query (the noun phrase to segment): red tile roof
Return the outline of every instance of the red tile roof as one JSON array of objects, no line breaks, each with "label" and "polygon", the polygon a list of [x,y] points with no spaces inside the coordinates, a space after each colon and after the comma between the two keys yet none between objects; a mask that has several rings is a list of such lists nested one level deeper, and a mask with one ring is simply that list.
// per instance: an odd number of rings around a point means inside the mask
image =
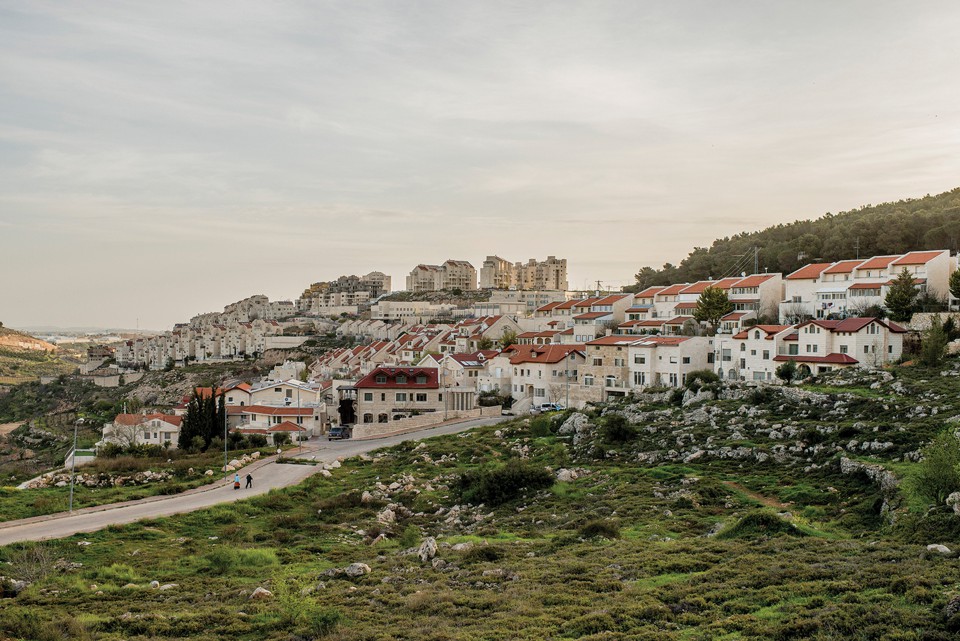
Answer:
[{"label": "red tile roof", "polygon": [[815,263],[813,264],[809,264],[793,272],[784,278],[793,280],[800,279],[817,279],[832,263]]},{"label": "red tile roof", "polygon": [[270,433],[281,432],[303,432],[307,430],[305,428],[289,421],[284,421],[279,424],[271,426],[267,431]]},{"label": "red tile roof", "polygon": [[883,285],[883,283],[855,283],[849,286],[847,290],[859,290],[876,289],[880,289]]},{"label": "red tile roof", "polygon": [[754,274],[756,275],[751,275],[736,282],[733,286],[737,288],[752,287],[758,287],[765,282],[775,277],[775,274]]},{"label": "red tile roof", "polygon": [[515,352],[510,358],[510,363],[514,365],[528,363],[557,363],[563,361],[569,353],[576,352],[583,355],[584,345],[555,345],[542,345],[538,346],[530,345],[514,345],[509,348]]},{"label": "red tile roof", "polygon": [[685,283],[683,284],[678,284],[672,285],[663,289],[655,295],[657,296],[671,296],[679,294],[684,289],[690,285]]},{"label": "red tile roof", "polygon": [[119,414],[115,417],[114,422],[116,424],[131,426],[143,424],[151,420],[157,419],[178,427],[182,424],[182,417],[178,416],[159,413],[145,414]]},{"label": "red tile roof", "polygon": [[664,322],[663,324],[668,325],[681,325],[688,320],[693,320],[693,316],[679,316]]},{"label": "red tile roof", "polygon": [[[377,367],[355,384],[355,388],[390,389],[439,389],[439,372],[437,368],[408,367]],[[418,375],[426,377],[426,381],[422,383],[416,383]],[[406,378],[406,383],[398,383],[397,379],[402,375]],[[377,376],[383,376],[386,380],[382,383],[376,382]]]},{"label": "red tile roof", "polygon": [[856,270],[879,269],[884,269],[892,262],[897,259],[902,257],[902,255],[889,255],[885,256],[875,256],[858,266]]},{"label": "red tile roof", "polygon": [[901,258],[893,262],[893,266],[910,265],[920,265],[925,264],[931,260],[945,254],[949,254],[948,250],[939,250],[935,251],[920,251],[910,252],[906,254]]},{"label": "red tile roof", "polygon": [[635,298],[651,298],[667,287],[661,286],[651,286],[636,294],[635,293]]},{"label": "red tile roof", "polygon": [[[926,279],[924,278],[914,278],[913,281],[914,285],[920,285],[926,283]],[[895,282],[895,278],[890,280],[886,281],[885,285],[891,285]]]},{"label": "red tile roof", "polygon": [[698,302],[681,302],[675,305],[675,309],[679,310],[682,309],[686,310],[689,309],[696,309],[698,306]]},{"label": "red tile roof", "polygon": [[846,260],[844,261],[840,261],[835,263],[822,272],[826,274],[851,273],[862,261],[860,260]]},{"label": "red tile roof", "polygon": [[745,329],[732,337],[735,339],[740,340],[749,339],[749,333],[753,330],[758,330],[763,331],[766,335],[764,339],[771,340],[774,334],[776,334],[790,328],[790,325],[756,325]]},{"label": "red tile roof", "polygon": [[612,312],[604,311],[598,312],[590,312],[574,316],[574,320],[593,320],[612,315]]},{"label": "red tile roof", "polygon": [[551,302],[536,309],[537,312],[544,312],[553,310],[562,303],[558,302]]}]

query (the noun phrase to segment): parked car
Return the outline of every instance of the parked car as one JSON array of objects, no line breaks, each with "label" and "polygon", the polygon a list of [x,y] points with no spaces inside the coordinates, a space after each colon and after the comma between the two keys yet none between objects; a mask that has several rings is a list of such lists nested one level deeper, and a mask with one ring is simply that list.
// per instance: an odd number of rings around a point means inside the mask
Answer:
[{"label": "parked car", "polygon": [[538,406],[535,406],[530,409],[531,414],[537,414],[546,412],[559,411],[565,409],[563,405],[554,403],[543,403]]},{"label": "parked car", "polygon": [[341,439],[347,439],[351,438],[351,428],[348,426],[335,426],[331,427],[328,433],[328,440]]}]

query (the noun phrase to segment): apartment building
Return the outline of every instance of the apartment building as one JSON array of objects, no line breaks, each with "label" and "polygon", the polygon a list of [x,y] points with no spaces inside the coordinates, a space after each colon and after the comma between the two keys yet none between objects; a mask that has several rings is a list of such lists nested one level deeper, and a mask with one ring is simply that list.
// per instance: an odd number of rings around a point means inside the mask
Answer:
[{"label": "apartment building", "polygon": [[424,292],[457,289],[466,291],[477,289],[477,273],[475,268],[467,261],[449,259],[441,265],[419,264],[411,271],[406,280],[406,290],[412,292]]},{"label": "apartment building", "polygon": [[567,268],[567,260],[549,256],[543,262],[532,258],[525,263],[521,262],[512,263],[498,256],[487,256],[482,265],[480,273],[480,287],[487,289],[548,290],[564,291],[568,289]]}]

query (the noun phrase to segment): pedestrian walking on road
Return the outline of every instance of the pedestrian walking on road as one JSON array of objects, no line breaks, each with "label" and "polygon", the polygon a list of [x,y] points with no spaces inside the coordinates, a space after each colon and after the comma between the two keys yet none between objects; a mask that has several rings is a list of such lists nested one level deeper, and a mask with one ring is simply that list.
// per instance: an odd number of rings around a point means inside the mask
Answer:
[{"label": "pedestrian walking on road", "polygon": [[236,490],[240,489],[240,478],[239,473],[235,473],[234,484],[234,489]]},{"label": "pedestrian walking on road", "polygon": [[246,476],[246,484],[245,489],[247,489],[252,488],[252,483],[253,479],[252,475],[248,473]]}]

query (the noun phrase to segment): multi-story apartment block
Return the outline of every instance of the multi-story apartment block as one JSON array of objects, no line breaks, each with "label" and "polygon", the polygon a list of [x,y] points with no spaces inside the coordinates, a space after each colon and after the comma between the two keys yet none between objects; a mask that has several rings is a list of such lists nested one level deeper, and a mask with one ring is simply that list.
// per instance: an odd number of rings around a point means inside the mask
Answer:
[{"label": "multi-story apartment block", "polygon": [[546,260],[540,261],[529,259],[527,263],[515,263],[516,289],[537,290],[557,290],[564,291],[569,288],[567,276],[567,259],[558,259],[554,256],[548,256]]},{"label": "multi-story apartment block", "polygon": [[423,292],[456,289],[465,290],[477,290],[477,271],[468,261],[455,260],[449,259],[441,265],[433,265],[421,264],[415,267],[407,277],[406,282],[407,291],[416,292]]},{"label": "multi-story apartment block", "polygon": [[451,304],[439,304],[422,301],[386,301],[382,300],[371,307],[371,319],[389,322],[399,321],[408,322],[423,322],[429,319],[444,316],[450,316],[455,306]]},{"label": "multi-story apartment block", "polygon": [[491,289],[545,290],[564,291],[568,289],[567,268],[567,259],[558,259],[554,256],[549,256],[543,262],[532,258],[525,263],[521,262],[511,263],[498,256],[487,256],[483,263],[480,273],[480,288]]},{"label": "multi-story apartment block", "polygon": [[516,273],[514,264],[495,255],[486,257],[482,264],[480,272],[480,281],[479,285],[481,289],[509,289],[516,286]]},{"label": "multi-story apartment block", "polygon": [[904,269],[912,276],[919,291],[945,298],[949,297],[949,275],[957,268],[956,257],[951,257],[948,250],[913,251],[902,255],[875,256],[864,260],[858,259],[826,263],[809,264],[786,276],[784,295],[779,307],[781,322],[796,322],[810,318],[823,319],[862,315],[874,306],[883,307],[890,286]]},{"label": "multi-story apartment block", "polygon": [[557,403],[584,401],[578,380],[578,371],[584,364],[585,353],[583,345],[530,345],[516,345],[487,360],[487,377],[481,376],[481,385],[489,385],[496,379],[502,392],[507,384],[514,399],[519,400],[525,399],[534,405],[550,402]]}]

